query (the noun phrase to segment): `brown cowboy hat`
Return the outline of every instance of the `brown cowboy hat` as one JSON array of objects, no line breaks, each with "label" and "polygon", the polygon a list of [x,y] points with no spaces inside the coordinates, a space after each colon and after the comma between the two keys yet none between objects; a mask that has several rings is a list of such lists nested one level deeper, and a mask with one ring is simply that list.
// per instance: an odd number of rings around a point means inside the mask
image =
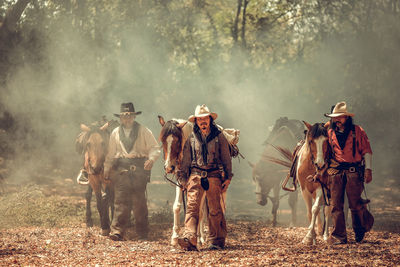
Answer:
[{"label": "brown cowboy hat", "polygon": [[195,120],[195,118],[202,117],[210,116],[214,121],[218,116],[216,113],[210,112],[209,108],[204,104],[202,105],[197,105],[196,109],[195,110],[195,114],[190,116],[187,120],[193,123]]},{"label": "brown cowboy hat", "polygon": [[356,114],[352,113],[349,113],[347,110],[347,106],[345,101],[340,101],[342,102],[338,102],[334,107],[331,114],[327,113],[323,114],[327,117],[331,117],[331,118],[343,116],[348,116],[352,117]]},{"label": "brown cowboy hat", "polygon": [[114,116],[119,117],[122,115],[130,114],[135,115],[140,115],[142,113],[141,111],[135,112],[135,110],[134,106],[132,102],[128,102],[130,103],[122,103],[120,109],[120,113],[118,114],[114,114]]}]

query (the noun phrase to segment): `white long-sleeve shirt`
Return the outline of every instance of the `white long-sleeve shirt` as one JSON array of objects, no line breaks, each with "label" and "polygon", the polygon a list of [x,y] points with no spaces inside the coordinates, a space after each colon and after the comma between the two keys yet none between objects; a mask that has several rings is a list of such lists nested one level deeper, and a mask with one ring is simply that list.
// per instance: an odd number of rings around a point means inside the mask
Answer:
[{"label": "white long-sleeve shirt", "polygon": [[[124,145],[121,141],[119,135],[119,131],[123,128],[120,126],[115,128],[111,134],[109,142],[108,153],[105,160],[104,166],[105,172],[108,172],[112,166],[113,160],[117,158],[135,158],[142,157],[147,158],[155,162],[159,157],[161,152],[160,147],[152,133],[148,128],[142,125],[139,125],[138,134],[136,141],[133,147],[129,152],[126,150]],[[129,132],[124,131],[125,136],[129,136]]]}]

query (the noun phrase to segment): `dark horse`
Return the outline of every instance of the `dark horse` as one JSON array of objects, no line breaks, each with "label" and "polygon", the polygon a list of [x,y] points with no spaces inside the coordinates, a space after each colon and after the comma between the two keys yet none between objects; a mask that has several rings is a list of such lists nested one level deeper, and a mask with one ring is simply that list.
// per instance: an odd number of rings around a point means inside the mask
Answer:
[{"label": "dark horse", "polygon": [[[291,149],[295,147],[297,142],[303,138],[305,129],[304,125],[301,121],[293,120],[292,121],[285,117],[277,119],[267,139],[264,143],[265,147],[261,157],[256,164],[249,163],[252,168],[252,177],[256,187],[256,200],[258,204],[263,206],[267,204],[269,198],[272,203],[272,212],[273,218],[272,222],[275,227],[277,223],[277,211],[279,207],[280,195],[280,185],[282,178],[287,170],[276,164],[269,161],[268,158],[281,156],[275,147],[286,147]],[[292,211],[291,226],[295,225],[297,220],[296,214],[297,212],[297,202],[298,196],[297,192],[289,193],[288,203]],[[273,192],[273,196],[269,196],[271,189]]]},{"label": "dark horse", "polygon": [[[100,127],[89,127],[81,123],[81,130],[83,131],[81,135],[81,141],[83,146],[84,162],[84,168],[88,175],[88,189],[86,195],[86,223],[88,227],[93,226],[93,223],[91,213],[91,204],[92,192],[94,191],[96,198],[97,208],[100,216],[100,220],[102,231],[102,235],[108,235],[110,231],[110,226],[109,209],[111,206],[111,213],[113,216],[114,206],[114,192],[112,182],[104,179],[104,163],[107,152],[110,132],[108,130],[110,123],[108,122]],[[79,180],[78,183],[82,184]]]}]

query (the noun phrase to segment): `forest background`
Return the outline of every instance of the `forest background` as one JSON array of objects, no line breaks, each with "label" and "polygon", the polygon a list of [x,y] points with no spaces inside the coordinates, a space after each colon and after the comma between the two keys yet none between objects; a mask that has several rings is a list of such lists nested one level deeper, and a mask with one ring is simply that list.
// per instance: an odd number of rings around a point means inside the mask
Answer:
[{"label": "forest background", "polygon": [[[204,103],[219,114],[218,123],[225,127],[241,129],[240,150],[252,162],[259,159],[270,126],[280,117],[305,120],[311,123],[327,121],[323,114],[329,112],[332,105],[341,100],[347,101],[350,111],[356,113],[355,122],[363,127],[369,136],[374,153],[374,180],[371,186],[397,192],[400,173],[398,166],[400,155],[399,129],[400,39],[400,0],[312,0],[269,0],[144,0],[140,1],[104,0],[15,0],[0,2],[0,147],[2,174],[10,183],[27,182],[43,173],[52,176],[55,168],[61,179],[74,179],[81,165],[81,157],[75,152],[74,143],[81,123],[91,123],[105,115],[111,120],[122,102],[134,102],[136,109],[144,112],[136,119],[150,128],[157,138],[160,129],[157,116],[186,118],[193,113],[196,105]],[[236,193],[246,192],[255,206],[250,167],[243,161],[234,163],[235,180],[232,184],[231,198],[240,198]],[[153,181],[161,180],[162,164],[160,159],[153,171]],[[396,192],[393,204],[395,208],[400,202]]]}]

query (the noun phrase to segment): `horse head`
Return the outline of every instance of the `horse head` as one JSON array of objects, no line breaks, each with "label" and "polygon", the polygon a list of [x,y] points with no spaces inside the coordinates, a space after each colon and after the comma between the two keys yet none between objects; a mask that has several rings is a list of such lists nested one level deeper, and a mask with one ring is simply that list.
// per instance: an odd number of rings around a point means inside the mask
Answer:
[{"label": "horse head", "polygon": [[85,164],[85,168],[88,172],[90,174],[96,175],[101,173],[103,170],[103,166],[105,159],[107,151],[109,138],[109,134],[107,130],[109,124],[107,121],[103,126],[99,127],[94,127],[96,126],[89,127],[81,123],[81,130],[86,132],[86,136],[84,146]]},{"label": "horse head", "polygon": [[255,191],[256,197],[256,203],[262,206],[266,205],[268,201],[268,195],[271,190],[273,187],[273,182],[268,178],[271,178],[265,164],[262,164],[266,162],[264,162],[260,161],[255,164],[250,162],[248,162],[250,166],[252,169],[252,179],[256,187]]},{"label": "horse head", "polygon": [[162,127],[159,138],[162,143],[165,163],[164,166],[166,173],[173,173],[176,169],[180,161],[184,143],[187,137],[184,132],[183,128],[187,125],[187,121],[174,119],[165,122],[164,118],[162,116],[158,116],[160,123]]},{"label": "horse head", "polygon": [[316,123],[312,125],[304,121],[303,122],[307,128],[306,139],[306,145],[310,154],[311,162],[315,167],[317,172],[320,172],[324,170],[328,167],[328,163],[330,154],[330,148],[328,140],[328,125],[321,123]]}]

